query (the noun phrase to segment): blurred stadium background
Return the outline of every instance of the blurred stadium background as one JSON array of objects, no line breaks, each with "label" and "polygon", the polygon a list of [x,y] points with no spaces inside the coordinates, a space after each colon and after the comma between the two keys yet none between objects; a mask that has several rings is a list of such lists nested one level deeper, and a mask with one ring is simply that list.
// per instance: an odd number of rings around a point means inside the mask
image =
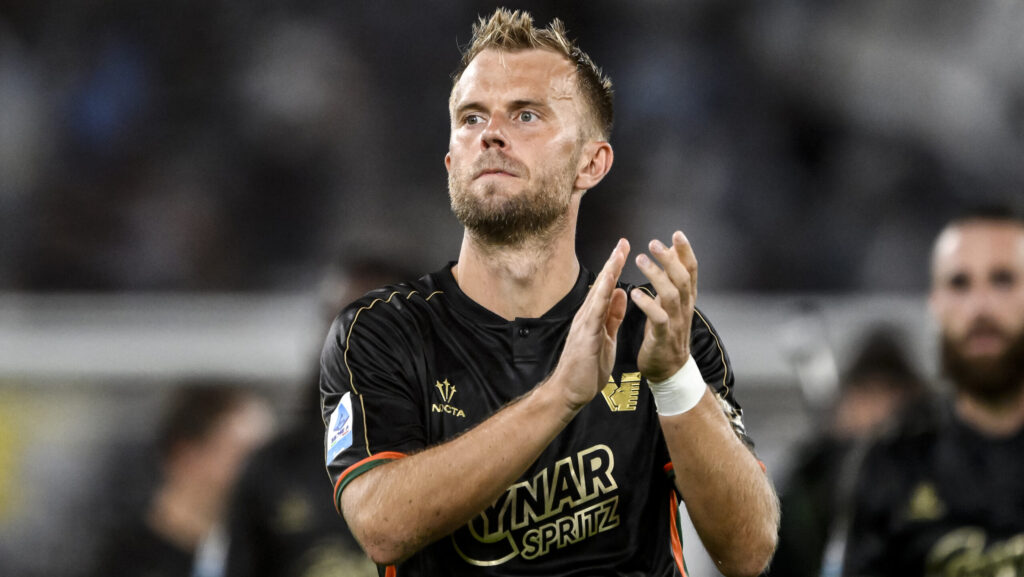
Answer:
[{"label": "blurred stadium background", "polygon": [[[153,475],[146,452],[157,408],[168,391],[188,377],[216,375],[245,380],[272,396],[286,419],[323,338],[316,287],[327,264],[346,253],[373,253],[427,273],[456,256],[462,231],[448,209],[442,158],[447,147],[449,77],[473,19],[497,5],[490,2],[191,0],[0,1],[0,575],[81,575],[114,505],[137,501]],[[924,301],[930,241],[944,220],[968,204],[988,200],[1024,204],[1024,3],[1011,0],[870,0],[848,3],[809,0],[565,1],[508,3],[531,11],[540,23],[557,15],[616,83],[615,169],[582,205],[579,242],[584,265],[597,266],[620,235],[639,243],[682,227],[701,258],[701,306],[716,322],[734,359],[749,428],[773,474],[784,473],[792,444],[814,430],[816,415],[863,328],[887,320],[902,331],[922,370],[931,375],[933,354]],[[693,575],[715,574],[694,561]]]}]

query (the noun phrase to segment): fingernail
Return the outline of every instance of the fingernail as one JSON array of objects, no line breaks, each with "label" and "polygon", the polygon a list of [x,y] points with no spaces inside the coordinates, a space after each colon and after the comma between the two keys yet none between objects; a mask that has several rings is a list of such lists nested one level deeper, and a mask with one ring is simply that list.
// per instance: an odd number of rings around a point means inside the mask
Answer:
[{"label": "fingernail", "polygon": [[667,248],[660,240],[654,239],[656,240],[651,241],[651,250],[655,252],[659,252],[663,251]]},{"label": "fingernail", "polygon": [[639,266],[646,266],[649,264],[649,260],[646,254],[642,254],[638,255],[636,259]]}]

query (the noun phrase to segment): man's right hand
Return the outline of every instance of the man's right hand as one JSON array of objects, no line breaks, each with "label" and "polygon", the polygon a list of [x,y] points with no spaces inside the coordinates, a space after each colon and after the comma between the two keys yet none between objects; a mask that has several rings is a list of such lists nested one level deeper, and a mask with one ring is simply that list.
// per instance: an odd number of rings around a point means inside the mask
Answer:
[{"label": "man's right hand", "polygon": [[569,408],[574,412],[578,411],[592,399],[605,386],[615,360],[617,332],[625,314],[626,304],[626,293],[616,286],[630,249],[628,241],[620,239],[592,286],[583,304],[575,316],[557,366],[545,385],[558,387]]}]

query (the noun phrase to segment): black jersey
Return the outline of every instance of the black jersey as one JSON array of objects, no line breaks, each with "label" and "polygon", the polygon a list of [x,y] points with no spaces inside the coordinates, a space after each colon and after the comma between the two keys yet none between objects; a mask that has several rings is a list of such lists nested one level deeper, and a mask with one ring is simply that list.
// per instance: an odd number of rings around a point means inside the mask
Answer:
[{"label": "black jersey", "polygon": [[914,412],[896,431],[875,442],[865,457],[857,483],[852,522],[845,557],[845,574],[850,576],[951,577],[1024,577],[1024,430],[1007,439],[986,438],[957,419],[949,406]]},{"label": "black jersey", "polygon": [[[445,441],[478,424],[546,378],[556,364],[574,316],[596,276],[583,269],[572,291],[540,318],[503,319],[471,300],[456,284],[450,265],[415,282],[374,291],[347,307],[334,322],[323,350],[321,386],[326,432],[326,461],[338,506],[343,489],[353,478],[376,466]],[[397,568],[397,576],[478,575],[685,575],[671,463],[651,395],[636,362],[647,317],[630,302],[618,334],[618,348],[611,378],[601,394],[579,412],[533,464],[494,504],[461,529],[421,550]],[[724,346],[699,310],[693,316],[691,353],[742,440],[752,446],[743,429],[740,408],[732,398],[733,373]]]}]

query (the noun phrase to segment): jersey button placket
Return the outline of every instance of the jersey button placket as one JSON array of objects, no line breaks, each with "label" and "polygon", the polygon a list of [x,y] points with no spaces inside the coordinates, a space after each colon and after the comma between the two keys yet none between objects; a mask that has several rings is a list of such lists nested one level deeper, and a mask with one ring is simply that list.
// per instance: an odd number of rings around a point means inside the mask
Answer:
[{"label": "jersey button placket", "polygon": [[530,326],[524,321],[517,321],[513,327],[512,331],[513,351],[515,362],[522,362],[532,360],[536,353],[534,345],[536,340],[530,337],[532,331]]}]

